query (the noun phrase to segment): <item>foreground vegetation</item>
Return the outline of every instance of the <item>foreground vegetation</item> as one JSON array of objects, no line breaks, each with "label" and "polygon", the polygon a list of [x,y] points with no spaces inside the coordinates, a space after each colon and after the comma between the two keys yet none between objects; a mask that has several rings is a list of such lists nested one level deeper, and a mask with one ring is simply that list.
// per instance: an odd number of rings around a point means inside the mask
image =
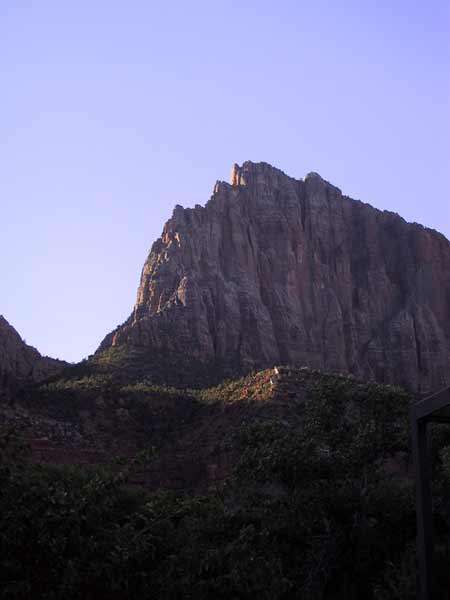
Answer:
[{"label": "foreground vegetation", "polygon": [[[401,390],[335,377],[320,377],[310,373],[305,375],[308,394],[296,409],[299,419],[274,419],[243,427],[229,436],[228,443],[238,458],[230,481],[207,494],[190,495],[164,491],[151,494],[128,486],[128,467],[114,465],[90,471],[33,464],[15,433],[4,433],[0,439],[0,591],[1,598],[96,599],[154,598],[163,599],[242,599],[379,600],[415,598],[415,506],[410,464],[407,415],[410,398]],[[449,557],[450,439],[446,428],[436,427],[434,439],[435,484],[434,488],[437,561],[437,598],[443,598],[448,586],[446,565]],[[268,401],[266,377],[252,376],[238,383],[225,384],[214,391],[199,393],[197,400],[205,403],[230,402],[238,395],[240,401]]]}]

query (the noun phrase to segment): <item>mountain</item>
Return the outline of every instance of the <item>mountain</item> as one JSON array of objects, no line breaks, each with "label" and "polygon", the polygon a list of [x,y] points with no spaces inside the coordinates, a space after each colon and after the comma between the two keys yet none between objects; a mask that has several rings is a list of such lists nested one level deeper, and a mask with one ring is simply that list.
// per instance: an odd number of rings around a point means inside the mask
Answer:
[{"label": "mountain", "polygon": [[43,356],[33,347],[26,344],[17,332],[1,314],[0,316],[0,396],[8,396],[19,387],[25,383],[38,382],[42,381],[48,377],[56,374],[68,365],[66,362]]},{"label": "mountain", "polygon": [[137,351],[144,366],[141,375],[163,362],[166,383],[191,383],[188,375],[194,372],[214,372],[220,378],[280,364],[302,365],[327,371],[347,373],[382,382],[399,384],[422,394],[450,384],[450,242],[439,233],[343,195],[341,191],[314,172],[299,181],[265,163],[246,162],[233,167],[230,184],[218,181],[208,204],[185,209],[177,205],[160,238],[153,245],[143,269],[134,310],[128,320],[105,338],[96,354]]},{"label": "mountain", "polygon": [[[265,164],[246,163],[232,170],[231,185],[219,181],[207,206],[188,209],[177,207],[144,265],[136,306],[128,321],[107,336],[95,355],[75,366],[43,357],[0,316],[0,393],[10,401],[0,403],[0,514],[0,553],[7,598],[16,598],[31,590],[35,597],[200,598],[265,598],[378,599],[414,597],[417,576],[414,489],[408,411],[413,396],[400,388],[362,380],[394,381],[421,393],[449,382],[449,242],[440,234],[350,199],[313,172],[300,182]],[[436,598],[444,598],[448,585],[450,436],[441,428],[433,438],[433,477]],[[212,385],[215,380],[252,370],[257,372]]]},{"label": "mountain", "polygon": [[[9,401],[0,403],[0,514],[0,552],[7,597],[16,598],[31,590],[35,597],[208,598],[350,598],[384,599],[413,597],[416,579],[414,484],[408,414],[412,395],[397,387],[362,380],[399,383],[421,393],[449,383],[450,243],[440,234],[350,199],[313,172],[300,182],[265,164],[246,163],[232,170],[231,185],[219,181],[207,206],[188,209],[177,207],[144,265],[135,308],[128,321],[107,336],[95,355],[75,366],[43,357],[25,343],[4,318],[0,318],[0,385]],[[443,598],[448,585],[450,437],[443,429],[434,436],[434,524],[436,598]],[[212,382],[251,370],[255,372],[212,386]]]}]

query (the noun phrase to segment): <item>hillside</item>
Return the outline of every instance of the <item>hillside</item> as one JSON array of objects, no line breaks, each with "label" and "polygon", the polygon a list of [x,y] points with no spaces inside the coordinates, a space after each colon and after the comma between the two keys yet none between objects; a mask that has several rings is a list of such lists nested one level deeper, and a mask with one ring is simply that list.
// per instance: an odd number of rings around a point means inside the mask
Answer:
[{"label": "hillside", "polygon": [[[315,600],[413,600],[415,596],[415,525],[414,492],[408,434],[409,396],[400,389],[305,369],[277,367],[208,389],[179,391],[144,382],[124,385],[97,377],[62,378],[22,390],[20,404],[10,408],[0,441],[0,513],[8,518],[0,520],[0,568],[5,598],[46,597],[82,600],[100,597],[122,599],[146,597],[212,599],[233,597],[246,599],[289,600],[300,597]],[[448,585],[450,438],[447,428],[434,427],[434,476],[436,567],[436,599],[443,598]],[[18,439],[5,433],[11,424],[24,426]],[[21,439],[30,441],[31,457],[22,446]]]},{"label": "hillside", "polygon": [[151,449],[155,457],[147,472],[140,471],[138,477],[140,484],[151,489],[165,487],[188,490],[203,489],[228,476],[237,459],[233,446],[234,437],[243,427],[270,422],[279,422],[289,427],[301,426],[305,403],[311,402],[323,390],[327,393],[338,388],[347,403],[346,411],[353,404],[368,397],[372,398],[373,409],[387,421],[392,399],[398,397],[401,404],[392,414],[392,423],[406,415],[408,398],[402,390],[363,382],[354,378],[326,374],[306,368],[280,367],[251,374],[243,378],[226,382],[213,388],[183,390],[156,385],[148,381],[125,383],[115,380],[109,375],[69,375],[25,388],[19,393],[14,404],[0,409],[3,426],[13,425],[22,431],[22,436],[30,441],[38,461],[53,463],[103,463],[120,456],[130,459]]}]

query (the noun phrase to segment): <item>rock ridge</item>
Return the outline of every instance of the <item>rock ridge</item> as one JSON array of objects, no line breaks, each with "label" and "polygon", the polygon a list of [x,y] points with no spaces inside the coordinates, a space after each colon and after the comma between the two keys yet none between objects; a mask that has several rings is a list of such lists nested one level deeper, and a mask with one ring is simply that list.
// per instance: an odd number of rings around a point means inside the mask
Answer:
[{"label": "rock ridge", "polygon": [[9,397],[23,384],[42,381],[47,378],[60,372],[69,363],[41,355],[36,348],[28,345],[22,339],[18,333],[9,323],[2,314],[0,317],[0,397]]}]

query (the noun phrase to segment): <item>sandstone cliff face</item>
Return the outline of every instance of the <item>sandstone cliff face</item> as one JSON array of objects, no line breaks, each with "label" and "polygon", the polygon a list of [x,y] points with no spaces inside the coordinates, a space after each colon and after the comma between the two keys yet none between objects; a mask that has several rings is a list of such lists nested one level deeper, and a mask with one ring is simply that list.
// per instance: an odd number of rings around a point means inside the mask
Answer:
[{"label": "sandstone cliff face", "polygon": [[341,191],[313,172],[298,181],[267,164],[247,162],[232,169],[231,184],[218,181],[207,206],[187,210],[177,205],[160,238],[154,243],[143,269],[134,312],[124,325],[106,337],[99,350],[123,344],[148,348],[149,353],[164,353],[187,356],[227,374],[280,364],[294,364],[358,375],[370,379],[403,385],[415,391],[427,393],[450,383],[450,242],[438,232],[406,222],[396,214],[380,210],[342,195]]},{"label": "sandstone cliff face", "polygon": [[34,348],[26,344],[17,332],[1,314],[0,316],[0,398],[11,395],[22,383],[36,382],[40,381],[60,371],[68,364],[63,361],[44,357]]}]

